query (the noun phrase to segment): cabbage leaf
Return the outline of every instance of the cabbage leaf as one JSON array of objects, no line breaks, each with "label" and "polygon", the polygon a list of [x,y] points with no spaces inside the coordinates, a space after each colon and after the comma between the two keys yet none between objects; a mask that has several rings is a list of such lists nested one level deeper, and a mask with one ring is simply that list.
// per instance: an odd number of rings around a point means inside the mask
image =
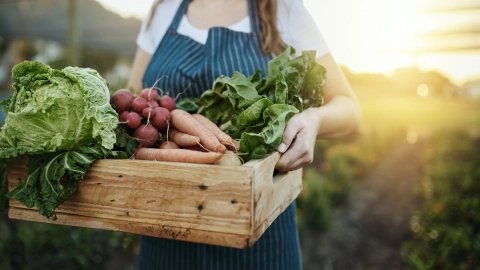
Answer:
[{"label": "cabbage leaf", "polygon": [[[112,150],[116,141],[116,130],[118,122],[118,115],[110,104],[110,94],[106,81],[94,70],[89,68],[67,67],[59,71],[37,61],[25,61],[12,68],[13,94],[9,99],[0,102],[7,117],[0,133],[0,161],[6,165],[0,166],[0,211],[8,206],[8,198],[19,200],[28,207],[36,207],[45,217],[55,219],[54,209],[75,191],[84,174],[92,162],[98,159],[117,156],[120,154]],[[17,188],[7,193],[6,163],[14,162],[16,158],[23,155],[28,156],[28,178],[24,181],[20,181]],[[60,179],[63,175],[67,176],[66,183],[61,184]]]}]

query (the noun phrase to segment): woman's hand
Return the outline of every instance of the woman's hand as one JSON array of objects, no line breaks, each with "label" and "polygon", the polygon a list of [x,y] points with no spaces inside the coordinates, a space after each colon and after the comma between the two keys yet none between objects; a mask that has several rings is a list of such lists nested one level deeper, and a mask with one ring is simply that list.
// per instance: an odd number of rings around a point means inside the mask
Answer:
[{"label": "woman's hand", "polygon": [[285,128],[283,142],[276,150],[281,153],[281,157],[275,168],[280,171],[283,172],[295,170],[309,164],[313,161],[314,151],[314,147],[317,136],[318,126],[320,122],[317,118],[318,113],[315,108],[311,108],[293,116],[288,122]]},{"label": "woman's hand", "polygon": [[323,89],[324,95],[324,103],[321,107],[307,109],[291,118],[288,122],[284,132],[284,137],[283,142],[276,150],[282,154],[280,159],[276,166],[277,170],[284,172],[298,169],[313,162],[315,139],[332,139],[347,135],[357,130],[361,119],[361,112],[355,96],[346,79],[341,70],[330,53],[317,59],[318,63],[325,67],[328,72],[325,85]]}]

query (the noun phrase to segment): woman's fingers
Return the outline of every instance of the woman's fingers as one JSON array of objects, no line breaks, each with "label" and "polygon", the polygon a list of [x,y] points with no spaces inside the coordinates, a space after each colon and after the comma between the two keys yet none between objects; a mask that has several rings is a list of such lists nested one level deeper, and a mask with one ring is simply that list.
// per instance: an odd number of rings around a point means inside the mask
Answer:
[{"label": "woman's fingers", "polygon": [[277,151],[283,154],[290,146],[295,138],[296,135],[301,131],[302,127],[300,122],[296,121],[296,117],[294,115],[287,123],[286,127],[284,131],[284,135],[282,143],[277,147]]},{"label": "woman's fingers", "polygon": [[283,153],[279,161],[276,165],[276,169],[283,172],[288,171],[295,170],[309,164],[313,161],[313,145],[307,133],[306,129],[302,129],[297,135],[296,133],[296,139],[290,145],[287,151]]},{"label": "woman's fingers", "polygon": [[288,122],[285,128],[283,141],[276,150],[281,153],[280,161],[276,165],[276,169],[283,172],[295,170],[309,164],[313,161],[314,152],[314,148],[317,136],[317,132],[319,123],[318,117],[313,110],[307,109],[301,113],[294,115]]}]

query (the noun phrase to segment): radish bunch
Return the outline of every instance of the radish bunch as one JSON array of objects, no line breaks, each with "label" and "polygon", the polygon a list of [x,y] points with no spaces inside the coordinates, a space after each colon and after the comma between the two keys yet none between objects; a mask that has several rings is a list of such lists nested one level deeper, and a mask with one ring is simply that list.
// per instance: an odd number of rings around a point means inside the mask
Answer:
[{"label": "radish bunch", "polygon": [[170,112],[176,108],[175,100],[168,96],[159,96],[158,92],[153,88],[146,88],[141,91],[139,96],[135,95],[127,89],[119,89],[112,95],[111,102],[113,107],[119,115],[119,122],[127,127],[132,133],[134,137],[140,141],[143,147],[148,147],[154,145],[159,139],[159,134],[168,127],[171,116]]}]

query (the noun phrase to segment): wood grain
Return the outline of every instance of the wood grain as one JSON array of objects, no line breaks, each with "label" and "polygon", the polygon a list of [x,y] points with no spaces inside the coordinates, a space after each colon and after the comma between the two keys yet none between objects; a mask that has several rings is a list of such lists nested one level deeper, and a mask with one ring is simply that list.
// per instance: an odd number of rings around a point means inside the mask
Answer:
[{"label": "wood grain", "polygon": [[[36,209],[27,209],[20,201],[10,200],[9,218],[74,226],[120,231],[172,239],[240,248],[250,247],[298,195],[301,189],[301,170],[273,176],[274,167],[279,158],[279,154],[275,153],[261,160],[254,160],[237,167],[151,161],[105,159],[94,162],[87,172],[77,191],[66,201],[56,209],[57,221],[51,221],[40,215]],[[27,177],[26,159],[20,159],[7,169],[7,174],[10,191]]]}]

